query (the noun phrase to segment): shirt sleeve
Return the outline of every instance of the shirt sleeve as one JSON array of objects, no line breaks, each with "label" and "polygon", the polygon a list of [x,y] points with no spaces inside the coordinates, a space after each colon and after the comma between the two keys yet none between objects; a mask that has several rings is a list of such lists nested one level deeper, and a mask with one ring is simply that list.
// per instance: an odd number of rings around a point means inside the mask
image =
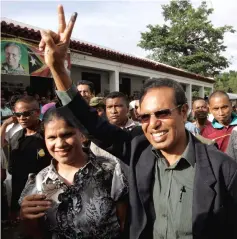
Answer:
[{"label": "shirt sleeve", "polygon": [[124,174],[121,168],[121,167],[120,163],[117,163],[115,167],[113,176],[111,192],[111,198],[115,201],[119,201],[126,197],[128,193],[128,183],[127,179]]},{"label": "shirt sleeve", "polygon": [[59,98],[61,101],[63,105],[65,105],[69,104],[76,95],[78,91],[77,90],[76,86],[73,83],[72,86],[66,91],[60,91],[56,90],[56,93]]}]

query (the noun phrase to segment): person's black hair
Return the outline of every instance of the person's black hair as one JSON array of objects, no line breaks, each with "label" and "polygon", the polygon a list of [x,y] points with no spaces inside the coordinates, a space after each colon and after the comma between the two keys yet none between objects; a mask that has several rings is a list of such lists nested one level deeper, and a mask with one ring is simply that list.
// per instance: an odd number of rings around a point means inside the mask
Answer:
[{"label": "person's black hair", "polygon": [[201,100],[205,102],[206,104],[206,100],[201,97],[195,97],[192,102],[192,104],[193,106],[195,102]]},{"label": "person's black hair", "polygon": [[125,102],[127,107],[129,106],[129,102],[127,96],[121,92],[115,91],[110,93],[105,97],[105,102],[107,99],[122,98]]},{"label": "person's black hair", "polygon": [[42,121],[44,126],[48,124],[49,122],[54,120],[55,119],[60,119],[64,120],[69,127],[77,128],[76,122],[75,121],[73,117],[74,116],[70,116],[63,111],[62,108],[57,108],[53,107],[49,109],[48,109],[43,116],[43,117]]},{"label": "person's black hair", "polygon": [[34,104],[36,108],[36,109],[40,109],[38,101],[36,100],[35,99],[33,96],[24,96],[19,98],[18,98],[15,103],[14,106],[20,102],[26,103],[29,104]]},{"label": "person's black hair", "polygon": [[160,88],[165,87],[172,88],[174,91],[174,103],[176,106],[181,105],[183,105],[187,103],[187,99],[185,95],[185,92],[181,84],[174,80],[167,78],[159,78],[157,79],[150,79],[145,82],[142,89],[141,89],[139,101],[140,105],[148,91],[155,88]]},{"label": "person's black hair", "polygon": [[90,81],[85,80],[81,80],[77,82],[77,86],[80,85],[88,85],[91,92],[93,95],[95,92],[95,90],[94,83]]},{"label": "person's black hair", "polygon": [[212,92],[208,98],[208,103],[210,103],[211,98],[215,97],[219,97],[222,96],[227,97],[228,100],[229,98],[228,94],[224,91],[220,90],[216,90],[218,91],[214,91],[213,94]]}]

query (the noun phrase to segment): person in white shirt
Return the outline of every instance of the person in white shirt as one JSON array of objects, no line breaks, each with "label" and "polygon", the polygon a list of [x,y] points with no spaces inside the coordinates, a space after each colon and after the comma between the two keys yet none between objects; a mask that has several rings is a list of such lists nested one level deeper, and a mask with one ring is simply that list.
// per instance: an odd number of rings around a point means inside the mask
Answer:
[{"label": "person in white shirt", "polygon": [[12,114],[11,108],[10,110],[6,105],[6,99],[2,97],[1,100],[1,119],[2,123],[3,121],[11,116],[12,116],[13,112]]}]

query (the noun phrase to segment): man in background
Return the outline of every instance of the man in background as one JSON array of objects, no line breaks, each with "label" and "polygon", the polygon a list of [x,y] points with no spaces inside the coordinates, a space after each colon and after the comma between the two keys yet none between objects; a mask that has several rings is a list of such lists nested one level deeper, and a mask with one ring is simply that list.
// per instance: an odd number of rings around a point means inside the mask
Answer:
[{"label": "man in background", "polygon": [[139,122],[139,100],[134,100],[130,102],[129,105],[129,112],[131,117],[133,121]]},{"label": "man in background", "polygon": [[79,81],[77,85],[77,88],[82,97],[85,99],[88,104],[89,104],[90,100],[94,97],[95,93],[94,84],[92,82],[84,80],[80,81]]},{"label": "man in background", "polygon": [[90,104],[89,105],[97,110],[98,115],[101,117],[106,118],[105,108],[105,104],[104,99],[103,97],[94,97],[90,100]]},{"label": "man in background", "polygon": [[207,125],[204,129],[202,133],[202,136],[210,139],[215,140],[218,145],[218,147],[221,151],[225,152],[227,148],[231,132],[233,129],[237,124],[237,115],[233,113],[232,112],[232,106],[227,93],[223,91],[215,91],[210,95],[209,100],[209,109],[212,114],[213,114],[214,118],[211,124]]},{"label": "man in background", "polygon": [[129,107],[129,103],[127,97],[121,92],[112,92],[108,95],[107,95],[105,103],[106,107],[106,115],[110,124],[113,124],[123,129],[130,130],[139,125],[139,124],[131,119],[128,118]]},{"label": "man in background", "polygon": [[198,98],[194,100],[192,106],[192,112],[195,119],[196,120],[192,123],[199,129],[200,133],[201,135],[205,127],[211,124],[211,122],[207,119],[208,115],[208,108],[207,104],[205,100],[201,98]]},{"label": "man in background", "polygon": [[49,165],[51,157],[48,152],[45,144],[43,132],[41,130],[41,123],[39,119],[40,111],[38,102],[32,97],[24,97],[16,101],[14,108],[14,115],[22,128],[18,131],[10,138],[8,142],[5,138],[6,131],[6,126],[2,126],[1,129],[2,145],[3,148],[7,143],[9,146],[9,157],[8,170],[12,177],[12,186],[11,209],[11,214],[13,219],[17,217],[19,207],[18,202],[21,193],[24,187],[30,173],[37,173],[44,168]]}]

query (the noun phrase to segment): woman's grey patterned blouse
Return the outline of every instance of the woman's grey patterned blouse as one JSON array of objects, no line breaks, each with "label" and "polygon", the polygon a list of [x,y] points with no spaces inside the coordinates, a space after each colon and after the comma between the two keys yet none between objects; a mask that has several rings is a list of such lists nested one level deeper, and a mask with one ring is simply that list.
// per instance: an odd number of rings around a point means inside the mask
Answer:
[{"label": "woman's grey patterned blouse", "polygon": [[128,185],[120,166],[119,162],[115,160],[110,160],[100,157],[95,157],[91,152],[88,163],[75,174],[74,179],[74,184],[70,186],[66,185],[54,167],[54,161],[53,159],[51,165],[44,169],[35,176],[31,174],[19,201],[20,205],[26,195],[45,193],[47,198],[53,200],[53,207],[47,211],[45,218],[44,225],[50,233],[52,239],[77,239],[81,238],[86,239],[96,238],[100,239],[118,238],[120,234],[120,228],[116,213],[116,202],[123,199],[128,193]]}]

